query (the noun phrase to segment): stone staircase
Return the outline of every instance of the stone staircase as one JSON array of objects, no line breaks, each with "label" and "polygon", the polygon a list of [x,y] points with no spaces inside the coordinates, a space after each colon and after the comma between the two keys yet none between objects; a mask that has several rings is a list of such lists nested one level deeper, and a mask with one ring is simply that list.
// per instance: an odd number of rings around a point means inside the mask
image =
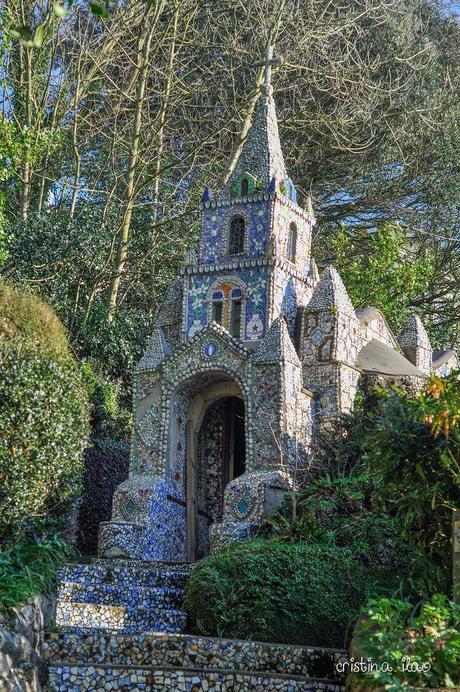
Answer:
[{"label": "stone staircase", "polygon": [[182,593],[191,568],[187,563],[152,563],[129,560],[98,559],[88,564],[67,564],[61,569],[56,616],[56,631],[46,634],[45,653],[49,674],[48,690],[56,692],[81,692],[85,690],[144,690],[150,692],[162,690],[194,691],[203,690],[225,691],[272,690],[287,692],[322,690],[326,692],[344,691],[344,675],[337,672],[336,664],[346,661],[345,652],[337,650],[210,638],[184,634],[186,615],[181,609]]},{"label": "stone staircase", "polygon": [[68,564],[60,569],[56,618],[56,625],[70,629],[107,628],[123,633],[146,631],[171,632],[183,632],[186,622],[186,615],[180,608],[183,591],[191,567],[185,563],[152,563],[128,560],[97,559],[88,564]]}]

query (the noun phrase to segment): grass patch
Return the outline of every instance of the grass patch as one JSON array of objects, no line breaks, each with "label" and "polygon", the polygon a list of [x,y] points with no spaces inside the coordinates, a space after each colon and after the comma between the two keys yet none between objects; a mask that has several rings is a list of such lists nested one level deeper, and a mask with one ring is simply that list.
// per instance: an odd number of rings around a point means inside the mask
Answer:
[{"label": "grass patch", "polygon": [[51,593],[55,587],[57,570],[61,563],[75,556],[75,549],[57,535],[47,537],[24,540],[16,544],[7,546],[0,554],[0,611],[7,613],[12,607],[16,607],[27,602],[36,595]]}]

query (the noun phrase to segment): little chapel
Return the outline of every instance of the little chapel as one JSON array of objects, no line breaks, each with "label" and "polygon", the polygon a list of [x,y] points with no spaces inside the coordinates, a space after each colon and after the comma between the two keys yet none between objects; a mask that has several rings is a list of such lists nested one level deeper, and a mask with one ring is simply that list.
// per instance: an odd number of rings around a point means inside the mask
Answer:
[{"label": "little chapel", "polygon": [[200,206],[201,234],[199,248],[167,291],[156,315],[151,340],[134,373],[134,422],[129,478],[114,491],[112,520],[100,525],[99,557],[160,561],[196,561],[229,541],[249,539],[280,504],[286,492],[297,483],[298,470],[308,465],[318,430],[343,413],[351,410],[362,374],[401,379],[419,385],[433,371],[444,375],[458,364],[454,351],[433,351],[420,317],[411,314],[399,335],[393,335],[380,311],[372,307],[355,309],[337,272],[329,265],[320,274],[310,251],[315,218],[309,198],[303,207],[284,164],[268,62],[264,81],[256,104],[251,126],[220,190],[205,189]]}]

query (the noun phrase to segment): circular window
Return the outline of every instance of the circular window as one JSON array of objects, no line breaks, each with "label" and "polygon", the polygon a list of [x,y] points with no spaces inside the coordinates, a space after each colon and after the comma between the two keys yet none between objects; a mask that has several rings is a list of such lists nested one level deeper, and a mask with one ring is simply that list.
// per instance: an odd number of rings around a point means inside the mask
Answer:
[{"label": "circular window", "polygon": [[214,357],[217,353],[217,344],[213,342],[211,342],[204,345],[203,352],[206,357],[210,358]]}]

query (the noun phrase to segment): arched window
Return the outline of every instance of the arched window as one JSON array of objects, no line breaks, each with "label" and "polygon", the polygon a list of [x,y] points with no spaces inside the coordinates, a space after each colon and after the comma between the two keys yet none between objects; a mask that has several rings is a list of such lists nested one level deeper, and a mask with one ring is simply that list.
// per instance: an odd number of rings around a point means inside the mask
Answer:
[{"label": "arched window", "polygon": [[217,291],[212,294],[212,310],[211,319],[219,324],[223,324],[223,301],[224,297],[222,291]]},{"label": "arched window", "polygon": [[231,291],[230,314],[230,332],[235,338],[240,338],[241,324],[242,302],[242,292],[240,288],[236,288]]},{"label": "arched window", "polygon": [[289,261],[295,264],[296,260],[297,231],[297,227],[295,223],[292,222],[289,227],[288,236],[286,246],[286,250],[285,255]]},{"label": "arched window", "polygon": [[236,255],[244,253],[245,241],[245,219],[241,216],[237,216],[232,219],[230,226],[229,234],[228,255]]},{"label": "arched window", "polygon": [[241,196],[247,196],[249,191],[249,183],[247,178],[243,178],[242,182],[241,183]]},{"label": "arched window", "polygon": [[239,280],[234,277],[226,277],[211,287],[208,296],[208,320],[216,322],[224,327],[231,334],[238,339],[243,338],[245,321],[244,320],[246,301],[244,284],[238,285]]}]

